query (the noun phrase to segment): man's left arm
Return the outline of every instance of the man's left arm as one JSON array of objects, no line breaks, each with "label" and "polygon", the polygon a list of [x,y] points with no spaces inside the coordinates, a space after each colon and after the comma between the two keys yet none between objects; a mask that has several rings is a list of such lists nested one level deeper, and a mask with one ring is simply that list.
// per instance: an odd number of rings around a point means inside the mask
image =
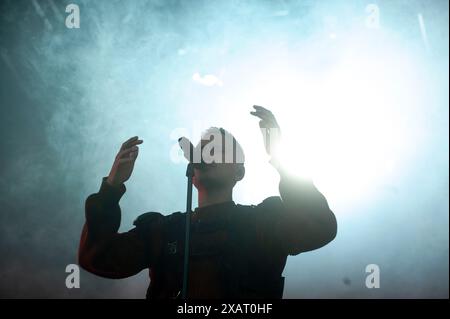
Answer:
[{"label": "man's left arm", "polygon": [[337,224],[335,216],[329,207],[326,199],[318,190],[310,180],[291,177],[287,174],[280,172],[280,179],[279,188],[282,204],[281,214],[277,216],[276,228],[275,232],[279,234],[281,242],[288,254],[295,255],[307,251],[317,249],[327,244],[333,240],[337,233]]},{"label": "man's left arm", "polygon": [[[277,197],[268,198],[262,204],[263,210],[269,213],[270,218],[268,220],[275,240],[280,242],[285,252],[291,255],[320,248],[334,239],[337,233],[337,224],[335,216],[329,207],[326,199],[318,190],[311,180],[290,176],[284,169],[282,164],[276,156],[281,137],[280,128],[275,117],[270,110],[255,105],[251,114],[260,119],[259,125],[263,134],[266,151],[271,158],[271,165],[279,172],[280,176],[279,190],[281,198]],[[275,214],[276,210],[280,214]]]}]

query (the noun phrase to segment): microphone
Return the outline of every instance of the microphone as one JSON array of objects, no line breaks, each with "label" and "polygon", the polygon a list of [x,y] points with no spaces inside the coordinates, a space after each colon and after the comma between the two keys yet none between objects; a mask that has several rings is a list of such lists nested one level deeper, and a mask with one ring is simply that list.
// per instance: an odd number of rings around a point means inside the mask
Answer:
[{"label": "microphone", "polygon": [[194,161],[194,147],[190,140],[185,137],[180,137],[178,140],[179,145],[183,152],[184,157],[188,160],[188,162],[192,164],[195,168],[199,169],[203,168],[204,164],[201,158],[199,159],[197,158],[196,157]]}]

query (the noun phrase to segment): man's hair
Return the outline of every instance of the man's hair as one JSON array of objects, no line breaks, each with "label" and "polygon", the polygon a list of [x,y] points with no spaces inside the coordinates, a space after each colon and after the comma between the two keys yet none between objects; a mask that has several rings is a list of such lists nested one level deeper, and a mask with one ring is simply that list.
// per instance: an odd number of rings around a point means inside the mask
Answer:
[{"label": "man's hair", "polygon": [[[234,163],[244,164],[245,160],[245,157],[243,149],[236,139],[231,133],[226,130],[222,128],[214,127],[210,127],[202,133],[201,140],[211,140],[211,136],[215,138],[218,136],[222,136],[222,141],[221,145],[224,147],[226,154],[226,159],[232,159]],[[202,142],[200,140],[199,144]]]}]

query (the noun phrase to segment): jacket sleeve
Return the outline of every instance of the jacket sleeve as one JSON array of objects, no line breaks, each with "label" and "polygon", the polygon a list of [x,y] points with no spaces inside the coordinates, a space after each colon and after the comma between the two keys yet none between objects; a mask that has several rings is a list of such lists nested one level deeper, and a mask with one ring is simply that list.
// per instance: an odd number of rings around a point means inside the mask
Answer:
[{"label": "jacket sleeve", "polygon": [[266,230],[272,234],[272,240],[278,242],[284,252],[290,255],[296,255],[300,253],[320,248],[333,240],[337,233],[337,222],[335,216],[329,207],[326,199],[318,190],[315,186],[312,181],[289,176],[283,173],[281,175],[279,186],[280,197],[276,196],[268,198],[258,205],[266,218],[263,218],[267,225]]},{"label": "jacket sleeve", "polygon": [[86,270],[97,275],[108,278],[125,278],[136,274],[151,265],[156,257],[160,235],[160,222],[163,216],[158,213],[152,213],[154,218],[146,218],[146,222],[135,222],[136,227],[125,233],[118,233],[121,220],[121,210],[119,204],[120,199],[126,191],[125,184],[118,187],[111,187],[104,177],[99,192],[91,195],[87,199],[85,205],[86,220],[82,231],[79,248],[78,258],[80,266]]}]

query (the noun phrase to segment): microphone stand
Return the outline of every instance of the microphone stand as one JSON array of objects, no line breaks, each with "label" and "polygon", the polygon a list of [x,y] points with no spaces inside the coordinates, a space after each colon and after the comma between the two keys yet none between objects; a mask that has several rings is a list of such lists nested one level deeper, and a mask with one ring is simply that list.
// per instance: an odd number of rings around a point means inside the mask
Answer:
[{"label": "microphone stand", "polygon": [[183,282],[181,295],[182,299],[186,300],[187,298],[188,279],[189,261],[189,254],[190,232],[190,222],[192,210],[192,181],[194,173],[194,165],[190,162],[187,167],[186,173],[187,181],[187,190],[186,213],[185,239],[184,258],[184,263]]}]

